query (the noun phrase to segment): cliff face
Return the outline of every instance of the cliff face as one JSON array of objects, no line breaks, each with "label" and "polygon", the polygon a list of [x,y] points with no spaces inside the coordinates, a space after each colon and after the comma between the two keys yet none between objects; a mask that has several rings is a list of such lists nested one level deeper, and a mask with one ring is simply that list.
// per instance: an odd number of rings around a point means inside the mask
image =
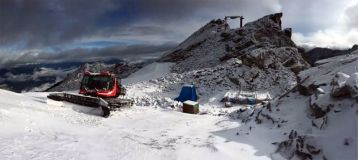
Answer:
[{"label": "cliff face", "polygon": [[252,66],[256,66],[263,69],[266,68],[274,68],[278,69],[282,67],[288,68],[296,72],[308,67],[308,63],[303,59],[298,51],[298,49],[291,39],[291,28],[283,29],[281,27],[281,21],[282,13],[277,13],[275,14],[271,14],[252,22],[248,23],[241,28],[232,29],[222,20],[213,20],[195,32],[183,42],[171,51],[161,58],[162,61],[177,62],[172,68],[172,72],[180,73],[194,69],[212,67],[224,63],[231,58],[238,58],[242,60],[245,65]]}]

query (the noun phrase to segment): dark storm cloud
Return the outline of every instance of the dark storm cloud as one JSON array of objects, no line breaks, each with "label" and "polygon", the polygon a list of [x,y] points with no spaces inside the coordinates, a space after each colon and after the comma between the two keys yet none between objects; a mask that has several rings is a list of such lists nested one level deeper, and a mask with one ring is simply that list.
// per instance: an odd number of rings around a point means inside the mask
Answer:
[{"label": "dark storm cloud", "polygon": [[[0,55],[0,64],[9,64],[44,61],[51,59],[60,60],[75,58],[83,58],[82,55],[92,55],[89,57],[110,56],[114,52],[118,56],[122,53],[123,47],[111,47],[99,49],[72,49],[66,52],[66,47],[73,44],[90,43],[97,41],[112,41],[116,43],[129,43],[125,45],[139,44],[132,48],[128,47],[125,55],[131,54],[135,55],[145,51],[145,49],[156,48],[160,45],[173,41],[180,42],[204,24],[212,19],[221,18],[227,15],[241,15],[245,17],[245,23],[256,19],[268,14],[280,11],[284,12],[284,26],[293,27],[295,32],[304,33],[313,33],[321,29],[329,28],[335,24],[335,20],[340,14],[341,10],[350,0],[333,1],[329,0],[319,0],[315,1],[305,0],[300,1],[286,0],[100,0],[0,0]],[[346,10],[350,27],[357,26],[357,4]],[[46,53],[46,48],[52,49],[59,53]],[[18,53],[15,55],[4,56],[4,52]]]},{"label": "dark storm cloud", "polygon": [[201,15],[210,14],[206,17],[215,18],[229,12],[236,11],[236,13],[247,11],[248,9],[252,9],[256,12],[265,12],[269,11],[272,12],[276,1],[272,0],[257,0],[253,1],[237,0],[223,0],[219,1],[215,0],[143,0],[141,1],[126,1],[129,3],[123,3],[122,9],[129,10],[128,15],[137,19],[149,19],[153,21],[162,22],[169,22],[186,19],[198,19],[197,15]]},{"label": "dark storm cloud", "polygon": [[194,31],[204,24],[213,19],[222,18],[228,15],[240,15],[244,16],[246,21],[250,21],[280,10],[280,6],[278,0],[199,0],[141,0],[133,1],[127,0],[129,1],[122,1],[118,2],[119,8],[110,11],[103,15],[101,20],[99,22],[100,26],[105,26],[108,28],[114,27],[118,29],[118,26],[124,23],[129,24],[155,24],[161,30],[157,30],[156,34],[164,34],[160,31],[163,30],[174,32],[181,28],[185,28],[188,29],[186,35]]},{"label": "dark storm cloud", "polygon": [[[125,46],[115,47],[110,47],[98,49],[89,49],[79,48],[68,50],[62,52],[56,53],[51,53],[39,51],[26,51],[20,55],[14,56],[0,63],[0,67],[7,68],[13,67],[20,64],[35,63],[48,63],[70,61],[84,61],[101,60],[105,60],[110,58],[125,59],[131,58],[142,59],[148,56],[156,56],[161,54],[178,44],[170,43],[159,45],[141,45],[143,44]],[[0,58],[3,59],[3,58],[0,54]]]},{"label": "dark storm cloud", "polygon": [[[0,0],[0,45],[5,46],[12,46],[15,48],[40,47],[68,42],[92,35],[100,36],[106,31],[109,35],[113,30],[117,32],[121,28],[142,21],[165,24],[168,23],[176,23],[180,22],[184,25],[186,20],[191,20],[200,19],[204,17],[216,18],[229,12],[236,13],[247,10],[248,7],[253,8],[257,13],[262,15],[262,12],[272,12],[271,1],[259,0],[255,3],[251,1],[237,0],[225,0],[221,1],[213,0],[179,0],[175,1],[167,0],[104,0],[100,1],[96,0],[50,0]],[[155,30],[152,34],[159,34],[164,28]],[[153,29],[149,26],[141,29]]]},{"label": "dark storm cloud", "polygon": [[[277,0],[257,0],[253,1],[239,0],[223,0],[221,1],[213,0],[130,0],[53,0],[0,0],[0,55],[0,63],[4,66],[11,66],[16,64],[38,62],[50,60],[65,60],[86,58],[103,56],[108,57],[112,55],[131,55],[141,54],[144,52],[155,52],[164,48],[169,50],[167,42],[180,42],[201,26],[210,20],[216,18],[221,18],[226,15],[240,15],[244,13],[247,19],[256,19],[263,15],[277,11],[279,6]],[[66,51],[66,46],[70,46],[74,44],[88,44],[97,41],[112,41],[120,43],[125,42],[129,47],[111,47],[99,49],[73,49]],[[61,53],[48,53],[45,48],[49,48]]]},{"label": "dark storm cloud", "polygon": [[45,0],[1,0],[0,3],[0,45],[13,45],[14,47],[45,46],[50,44],[61,43],[68,41],[89,33],[93,30],[93,22],[103,13],[112,8],[110,1],[106,0],[102,1],[75,0],[77,1],[67,0],[53,0],[49,1]]}]

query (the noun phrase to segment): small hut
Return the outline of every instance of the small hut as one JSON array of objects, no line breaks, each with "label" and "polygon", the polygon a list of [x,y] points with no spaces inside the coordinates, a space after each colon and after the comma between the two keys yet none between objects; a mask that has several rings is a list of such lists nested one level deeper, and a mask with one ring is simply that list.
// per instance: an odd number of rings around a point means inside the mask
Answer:
[{"label": "small hut", "polygon": [[183,103],[183,112],[186,113],[196,114],[199,113],[199,103],[197,102],[192,101],[188,100],[184,102]]}]

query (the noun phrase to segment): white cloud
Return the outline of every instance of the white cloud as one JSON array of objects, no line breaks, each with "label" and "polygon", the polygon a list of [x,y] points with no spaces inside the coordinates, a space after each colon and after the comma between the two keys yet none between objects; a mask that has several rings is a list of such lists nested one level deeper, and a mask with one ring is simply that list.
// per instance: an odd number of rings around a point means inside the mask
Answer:
[{"label": "white cloud", "polygon": [[300,33],[293,33],[293,34],[292,38],[295,43],[301,46],[314,47],[320,47],[341,48],[349,48],[358,43],[358,30],[356,29],[342,30],[329,29],[325,29],[327,30],[320,30],[311,34],[307,35],[304,35]]},{"label": "white cloud", "polygon": [[[324,25],[322,24],[321,28],[312,31],[307,33],[299,32],[294,32],[292,39],[296,42],[295,43],[301,46],[312,47],[319,47],[342,48],[349,48],[358,43],[358,26],[354,17],[358,17],[358,12],[353,8],[358,8],[358,3],[353,1],[344,1],[344,6],[340,5],[337,6],[335,11],[331,13],[330,11],[323,11],[324,14],[320,14],[317,12],[318,16],[313,14],[310,16],[316,16],[316,18],[321,18],[323,23],[324,21],[329,22],[330,25]],[[329,5],[334,6],[333,3]],[[315,21],[319,21],[318,19]]]}]

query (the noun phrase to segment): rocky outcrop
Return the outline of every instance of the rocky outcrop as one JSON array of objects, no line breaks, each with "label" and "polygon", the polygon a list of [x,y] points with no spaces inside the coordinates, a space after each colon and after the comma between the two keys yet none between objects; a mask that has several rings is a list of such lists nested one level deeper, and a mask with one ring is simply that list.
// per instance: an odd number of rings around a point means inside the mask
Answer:
[{"label": "rocky outcrop", "polygon": [[314,137],[303,136],[305,135],[299,135],[298,131],[292,130],[291,131],[286,140],[279,142],[275,142],[272,144],[277,145],[276,153],[280,153],[283,156],[288,159],[307,160],[312,160],[314,156],[318,157],[316,156],[324,157],[324,156],[319,148],[313,145],[308,142]]},{"label": "rocky outcrop", "polygon": [[310,66],[301,56],[298,49],[290,37],[293,29],[282,29],[281,24],[282,13],[278,13],[265,16],[255,21],[246,24],[240,28],[232,29],[222,20],[214,20],[205,25],[193,34],[171,51],[161,57],[160,61],[169,62],[175,62],[171,69],[173,73],[165,77],[163,81],[159,80],[152,81],[151,83],[159,84],[167,91],[177,90],[183,84],[195,84],[199,94],[204,95],[209,94],[223,90],[238,89],[257,91],[262,90],[269,91],[272,97],[278,96],[277,94],[284,93],[289,90],[297,83],[296,74],[303,69]]},{"label": "rocky outcrop", "polygon": [[197,31],[177,47],[162,57],[161,61],[177,62],[172,68],[172,72],[180,73],[196,69],[211,67],[224,63],[231,58],[237,58],[242,60],[245,65],[258,67],[262,69],[269,68],[278,69],[283,68],[287,68],[297,73],[303,69],[307,68],[309,65],[301,56],[297,47],[291,39],[292,29],[289,28],[282,30],[281,25],[281,21],[282,13],[275,13],[277,14],[268,15],[253,22],[245,24],[242,28],[232,29],[222,20],[213,20]]},{"label": "rocky outcrop", "polygon": [[[355,73],[356,69],[356,65],[358,64],[358,51],[354,51],[349,55],[345,55],[333,57],[325,63],[319,66],[313,67],[309,69],[299,73],[299,79],[302,80],[308,77],[308,79],[298,87],[298,91],[303,95],[309,96],[316,93],[318,87],[329,87],[330,93],[332,97],[343,97],[347,96],[351,94],[349,88],[354,88],[354,83],[348,87],[346,84],[347,79],[351,77]],[[344,73],[341,71],[345,71]]]},{"label": "rocky outcrop", "polygon": [[354,73],[351,75],[349,75],[339,72],[336,76],[334,80],[332,82],[332,87],[331,96],[334,97],[338,98],[343,97],[350,97],[354,99],[358,100],[358,72]]},{"label": "rocky outcrop", "polygon": [[331,85],[332,85],[331,94],[332,97],[342,97],[349,96],[349,90],[347,86],[345,84],[346,81],[350,76],[344,73],[340,72],[338,72],[332,80]]}]

